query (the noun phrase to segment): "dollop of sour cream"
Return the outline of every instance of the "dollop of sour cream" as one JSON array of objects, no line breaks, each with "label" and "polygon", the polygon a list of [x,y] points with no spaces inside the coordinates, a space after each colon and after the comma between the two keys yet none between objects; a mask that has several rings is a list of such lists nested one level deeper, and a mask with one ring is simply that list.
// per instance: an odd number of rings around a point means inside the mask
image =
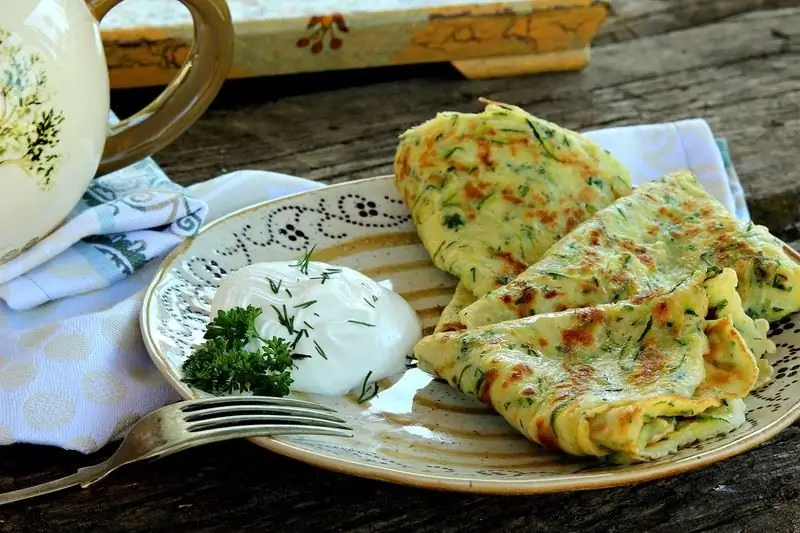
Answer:
[{"label": "dollop of sour cream", "polygon": [[418,315],[402,297],[368,277],[350,268],[310,260],[301,267],[298,261],[255,263],[232,273],[224,278],[212,302],[211,316],[215,317],[219,311],[251,305],[263,309],[256,323],[260,336],[266,339],[276,336],[296,345],[293,352],[310,356],[295,361],[296,367],[292,371],[292,391],[329,395],[344,395],[354,389],[360,391],[369,373],[368,384],[403,371],[414,346],[421,337],[422,325]]}]

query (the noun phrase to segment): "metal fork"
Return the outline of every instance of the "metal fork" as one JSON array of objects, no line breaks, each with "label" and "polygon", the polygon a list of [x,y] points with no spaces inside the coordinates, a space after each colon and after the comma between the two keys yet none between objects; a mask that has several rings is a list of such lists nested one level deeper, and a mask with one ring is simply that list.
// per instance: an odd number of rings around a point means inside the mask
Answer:
[{"label": "metal fork", "polygon": [[75,474],[39,485],[0,494],[0,505],[38,496],[77,485],[85,488],[97,482],[121,466],[142,460],[159,458],[196,446],[225,440],[260,436],[299,435],[352,436],[352,429],[329,408],[318,404],[287,398],[250,396],[228,396],[178,402],[144,415],[131,429],[113,455],[99,464],[79,469]]}]

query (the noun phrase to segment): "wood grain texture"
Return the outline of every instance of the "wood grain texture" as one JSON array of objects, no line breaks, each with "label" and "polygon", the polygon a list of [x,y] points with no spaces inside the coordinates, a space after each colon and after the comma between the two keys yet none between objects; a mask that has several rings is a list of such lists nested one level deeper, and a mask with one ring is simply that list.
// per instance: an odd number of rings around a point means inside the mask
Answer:
[{"label": "wood grain texture", "polygon": [[[200,181],[232,169],[257,168],[280,171],[334,183],[389,172],[398,133],[444,109],[477,110],[479,95],[506,101],[571,128],[582,129],[701,116],[708,119],[716,133],[727,138],[755,220],[770,227],[777,234],[800,246],[800,11],[798,0],[619,0],[594,49],[592,63],[584,72],[467,82],[448,66],[423,66],[230,82],[206,116],[156,159],[180,183]],[[285,531],[444,532],[469,531],[648,532],[791,533],[800,531],[800,425],[796,424],[771,441],[750,452],[699,471],[627,488],[531,497],[495,497],[432,492],[338,475],[277,456],[245,442],[215,445],[122,470],[88,491],[77,490],[0,508],[0,532],[54,531],[171,532]],[[114,446],[92,457],[30,446],[0,448],[0,491],[41,482],[99,460]],[[114,95],[114,109],[125,116],[153,97],[152,91],[138,90]]]}]

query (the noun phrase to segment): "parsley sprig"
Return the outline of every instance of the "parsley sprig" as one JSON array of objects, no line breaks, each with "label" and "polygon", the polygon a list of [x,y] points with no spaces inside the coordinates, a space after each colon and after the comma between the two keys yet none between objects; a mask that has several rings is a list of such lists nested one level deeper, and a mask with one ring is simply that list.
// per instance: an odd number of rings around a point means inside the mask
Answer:
[{"label": "parsley sprig", "polygon": [[[235,392],[251,392],[257,395],[272,396],[286,396],[293,381],[290,371],[295,358],[307,357],[300,354],[295,357],[291,344],[277,336],[266,340],[260,336],[255,325],[256,319],[261,315],[262,309],[252,306],[246,308],[238,307],[226,311],[221,310],[207,327],[204,336],[205,342],[196,348],[183,364],[184,382],[199,389],[216,395],[229,394]],[[263,345],[254,351],[247,346],[255,340],[261,341]]]}]

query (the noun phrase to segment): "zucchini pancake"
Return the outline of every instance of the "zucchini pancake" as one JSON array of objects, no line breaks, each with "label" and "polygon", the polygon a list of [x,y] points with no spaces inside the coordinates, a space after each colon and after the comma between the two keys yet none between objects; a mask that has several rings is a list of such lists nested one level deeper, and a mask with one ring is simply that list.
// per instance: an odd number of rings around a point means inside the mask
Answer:
[{"label": "zucchini pancake", "polygon": [[489,293],[461,311],[460,318],[467,328],[535,314],[635,298],[649,293],[668,290],[698,269],[717,270],[728,267],[736,269],[739,282],[737,289],[747,316],[773,321],[800,310],[800,266],[785,253],[782,242],[771,235],[765,227],[739,221],[721,204],[709,195],[689,171],[679,171],[645,184],[596,214],[555,245],[538,261],[505,286]]},{"label": "zucchini pancake", "polygon": [[527,438],[550,449],[626,463],[658,459],[696,441],[729,432],[745,422],[745,396],[771,378],[772,370],[764,356],[777,350],[768,336],[769,322],[800,311],[800,264],[784,252],[784,244],[762,226],[740,221],[704,190],[689,171],[677,171],[633,189],[628,171],[613,156],[579,134],[534,117],[516,107],[490,101],[479,114],[443,113],[401,135],[395,160],[395,184],[405,200],[421,240],[436,267],[459,278],[459,282],[433,333],[420,340],[413,351],[420,367],[492,407]]},{"label": "zucchini pancake", "polygon": [[[613,462],[636,462],[660,458],[691,442],[730,431],[744,422],[744,398],[754,386],[759,375],[756,360],[734,327],[730,316],[706,320],[711,308],[705,271],[697,273],[669,293],[637,303],[621,302],[533,316],[463,331],[437,333],[423,338],[413,350],[421,368],[435,374],[454,387],[490,405],[526,437],[543,446],[572,454],[605,457]],[[714,290],[729,298],[735,295],[736,273],[729,269]]]},{"label": "zucchini pancake", "polygon": [[395,184],[411,212],[417,231],[435,266],[458,277],[461,285],[462,303],[471,301],[470,294],[479,297],[509,281],[538,259],[553,244],[592,214],[633,191],[627,169],[608,153],[581,135],[533,116],[517,107],[485,101],[487,109],[477,114],[447,112],[405,132],[400,137],[395,159]]}]

